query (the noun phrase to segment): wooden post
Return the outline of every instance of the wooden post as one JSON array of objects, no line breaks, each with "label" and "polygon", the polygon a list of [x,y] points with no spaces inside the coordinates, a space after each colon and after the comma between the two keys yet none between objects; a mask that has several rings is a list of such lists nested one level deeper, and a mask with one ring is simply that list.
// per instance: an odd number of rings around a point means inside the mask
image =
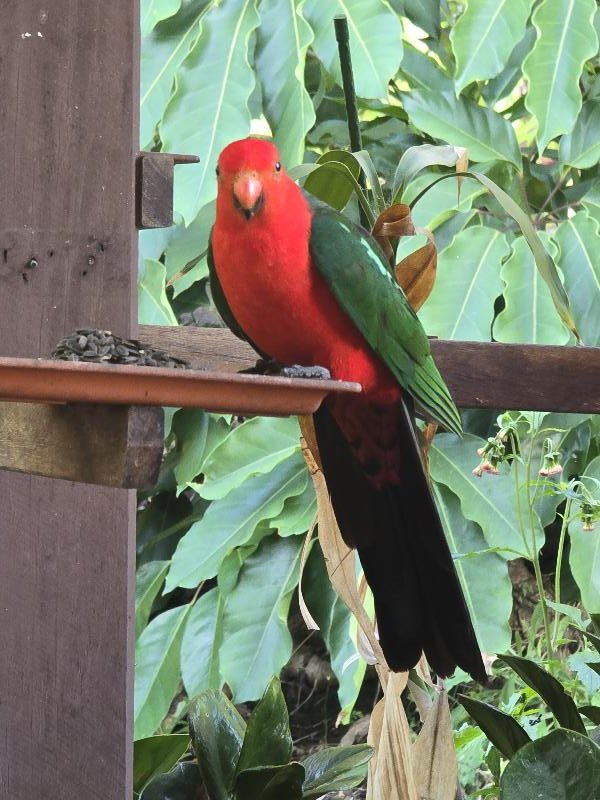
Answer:
[{"label": "wooden post", "polygon": [[[134,158],[137,147],[138,71],[138,1],[131,0],[3,0],[0,34],[0,129],[2,180],[0,195],[0,355],[45,356],[62,336],[79,327],[104,327],[126,336],[135,326],[137,238],[134,216]],[[0,475],[0,797],[21,800],[33,798],[127,800],[132,797],[131,734],[134,627],[133,618],[135,493],[5,472]]]}]

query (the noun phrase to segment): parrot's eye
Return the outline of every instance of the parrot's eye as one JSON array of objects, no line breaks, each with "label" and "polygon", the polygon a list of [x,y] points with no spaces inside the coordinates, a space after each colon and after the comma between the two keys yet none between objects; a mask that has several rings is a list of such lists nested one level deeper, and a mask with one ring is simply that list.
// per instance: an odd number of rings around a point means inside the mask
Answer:
[{"label": "parrot's eye", "polygon": [[275,165],[275,169],[278,173],[281,169],[281,163],[278,161],[276,161],[274,167]]}]

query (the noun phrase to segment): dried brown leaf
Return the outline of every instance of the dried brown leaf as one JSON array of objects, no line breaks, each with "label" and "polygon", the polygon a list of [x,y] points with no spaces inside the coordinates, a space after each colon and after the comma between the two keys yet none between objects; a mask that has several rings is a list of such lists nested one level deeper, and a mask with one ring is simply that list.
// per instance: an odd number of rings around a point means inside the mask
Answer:
[{"label": "dried brown leaf", "polygon": [[396,279],[403,289],[412,307],[416,311],[421,307],[432,291],[435,280],[437,267],[437,250],[433,236],[429,231],[423,229],[418,232],[425,232],[429,241],[422,247],[410,254],[395,266]]},{"label": "dried brown leaf", "polygon": [[402,204],[395,204],[383,210],[375,222],[372,232],[374,238],[378,241],[391,265],[394,261],[395,252],[389,239],[397,239],[402,236],[415,235],[415,229],[412,222],[410,205]]},{"label": "dried brown leaf", "polygon": [[425,719],[423,726],[412,748],[413,752],[414,776],[419,798],[423,800],[454,800],[456,793],[458,772],[452,732],[452,724],[446,691],[442,686],[437,693],[430,711]]},{"label": "dried brown leaf", "polygon": [[302,588],[302,579],[306,561],[310,552],[314,530],[316,526],[317,519],[316,517],[305,538],[301,555],[300,570],[300,577],[298,585],[298,598],[300,611],[306,625],[309,630],[320,630],[319,626],[314,619],[309,610],[304,599]]},{"label": "dried brown leaf", "polygon": [[367,794],[367,800],[419,800],[413,775],[413,760],[410,730],[402,702],[401,695],[407,684],[408,673],[390,673],[388,679],[384,698],[376,705],[371,718],[371,727],[367,741],[376,748],[376,754],[369,764]]},{"label": "dried brown leaf", "polygon": [[[458,173],[467,172],[469,164],[468,150],[464,147],[455,147],[457,158],[455,165],[455,171]],[[460,204],[460,193],[463,177],[462,175],[457,175],[457,185],[458,201]]]}]

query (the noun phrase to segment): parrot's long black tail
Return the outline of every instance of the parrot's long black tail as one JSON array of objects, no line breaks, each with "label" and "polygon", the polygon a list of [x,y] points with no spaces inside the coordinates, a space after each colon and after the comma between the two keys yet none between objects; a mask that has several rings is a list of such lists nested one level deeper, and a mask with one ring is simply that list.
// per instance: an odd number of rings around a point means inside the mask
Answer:
[{"label": "parrot's long black tail", "polygon": [[357,549],[366,578],[374,597],[380,643],[390,668],[395,671],[407,670],[415,665],[423,652],[434,671],[441,677],[450,676],[458,665],[475,679],[485,684],[487,678],[480,650],[442,525],[421,460],[410,413],[402,402],[397,446],[402,450],[402,482],[378,490],[368,478],[326,404],[314,414],[315,429],[324,473],[340,530],[346,543]]}]

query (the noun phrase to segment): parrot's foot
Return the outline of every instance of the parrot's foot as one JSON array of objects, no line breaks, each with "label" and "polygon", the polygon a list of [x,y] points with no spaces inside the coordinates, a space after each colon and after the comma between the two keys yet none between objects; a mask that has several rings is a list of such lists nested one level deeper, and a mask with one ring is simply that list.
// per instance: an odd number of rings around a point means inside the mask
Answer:
[{"label": "parrot's foot", "polygon": [[284,366],[275,360],[265,359],[257,359],[255,367],[244,371],[248,373],[303,379],[308,379],[331,380],[331,375],[328,369],[318,365],[304,366],[296,364],[289,366]]}]

